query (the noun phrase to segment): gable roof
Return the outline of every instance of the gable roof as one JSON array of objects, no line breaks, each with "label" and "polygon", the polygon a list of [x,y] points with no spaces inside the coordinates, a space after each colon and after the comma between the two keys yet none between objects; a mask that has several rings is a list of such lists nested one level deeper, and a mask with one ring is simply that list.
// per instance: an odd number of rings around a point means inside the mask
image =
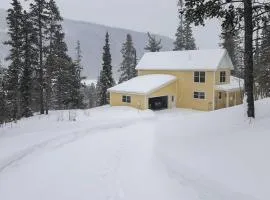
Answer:
[{"label": "gable roof", "polygon": [[176,77],[171,75],[155,74],[150,74],[152,75],[147,75],[139,76],[127,81],[108,89],[109,92],[124,93],[137,94],[146,95],[144,94],[149,94],[159,89],[168,85],[176,80]]},{"label": "gable roof", "polygon": [[144,55],[138,64],[136,68],[138,70],[177,70],[182,71],[180,70],[187,71],[200,70],[211,71],[215,71],[219,69],[233,69],[233,65],[228,53],[225,49],[213,49],[209,50],[199,50],[179,51],[157,52],[153,52],[145,53]]}]

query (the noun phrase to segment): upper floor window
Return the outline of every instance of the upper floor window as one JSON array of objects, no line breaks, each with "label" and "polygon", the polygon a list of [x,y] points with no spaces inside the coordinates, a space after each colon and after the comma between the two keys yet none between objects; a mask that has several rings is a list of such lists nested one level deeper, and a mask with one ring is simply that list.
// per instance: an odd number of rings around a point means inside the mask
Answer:
[{"label": "upper floor window", "polygon": [[122,98],[122,102],[129,103],[131,103],[131,98],[132,97],[123,95]]},{"label": "upper floor window", "polygon": [[225,83],[226,81],[226,72],[225,71],[221,71],[220,74],[220,83]]},{"label": "upper floor window", "polygon": [[201,72],[197,71],[195,72],[194,73],[194,82],[199,83],[205,83],[205,72]]}]

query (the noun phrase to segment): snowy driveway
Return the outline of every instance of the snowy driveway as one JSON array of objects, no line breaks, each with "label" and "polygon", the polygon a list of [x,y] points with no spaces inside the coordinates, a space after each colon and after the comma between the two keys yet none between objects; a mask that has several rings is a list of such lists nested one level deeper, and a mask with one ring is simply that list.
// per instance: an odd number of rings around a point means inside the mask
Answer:
[{"label": "snowy driveway", "polygon": [[[257,107],[257,117],[254,124],[250,124],[243,116],[242,106],[214,112],[199,113],[188,110],[173,110],[156,112],[148,111],[140,111],[130,108],[121,107],[117,108],[105,107],[73,113],[65,112],[53,112],[48,116],[36,116],[30,119],[20,121],[18,124],[0,129],[0,200],[122,200],[227,200],[268,200],[270,196],[269,187],[270,174],[269,149],[269,138],[270,100],[260,101]],[[78,119],[72,122],[68,120],[70,114]]]},{"label": "snowy driveway", "polygon": [[77,122],[66,121],[68,113],[53,113],[48,117],[41,118],[37,116],[29,120],[23,121],[14,127],[1,129],[0,136],[0,184],[0,200],[15,200],[19,199],[32,200],[42,199],[47,200],[65,200],[84,199],[103,200],[124,199],[135,200],[142,199],[169,200],[179,199],[178,183],[170,179],[164,167],[157,158],[154,152],[156,124],[162,115],[166,117],[167,113],[160,112],[157,117],[152,111],[140,112],[132,109],[124,108],[113,109],[107,107],[93,110],[88,113],[77,111]]}]

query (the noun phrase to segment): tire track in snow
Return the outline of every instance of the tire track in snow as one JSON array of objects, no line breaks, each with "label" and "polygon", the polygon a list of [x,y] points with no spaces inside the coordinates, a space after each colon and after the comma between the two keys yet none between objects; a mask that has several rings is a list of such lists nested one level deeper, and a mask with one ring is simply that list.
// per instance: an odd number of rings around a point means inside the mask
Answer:
[{"label": "tire track in snow", "polygon": [[174,161],[175,160],[171,159],[167,156],[163,156],[163,161],[165,161],[167,169],[169,175],[172,179],[176,179],[180,185],[184,188],[193,189],[199,198],[199,199],[204,200],[237,200],[241,199],[250,200],[258,200],[257,198],[251,195],[238,192],[232,190],[223,184],[213,180],[210,180],[205,177],[194,170]]},{"label": "tire track in snow", "polygon": [[64,146],[74,142],[86,136],[102,131],[110,129],[119,129],[133,125],[140,122],[140,121],[149,120],[153,119],[155,117],[151,117],[151,118],[131,120],[128,120],[120,122],[108,124],[103,124],[93,127],[85,129],[81,129],[63,134],[59,136],[51,138],[37,144],[31,145],[32,146],[26,148],[18,153],[14,154],[5,160],[4,162],[0,163],[0,174],[4,171],[18,163],[25,158],[30,155],[34,153],[42,150],[48,147],[49,148],[61,148]]},{"label": "tire track in snow", "polygon": [[[118,147],[112,154],[112,156],[107,157],[109,158],[103,165],[107,167],[99,174],[100,178],[99,178],[102,183],[106,185],[107,186],[105,186],[108,191],[105,192],[108,193],[106,197],[107,200],[120,200],[125,198],[125,192],[119,178],[121,164],[124,159],[124,156],[128,155],[129,142],[126,138],[125,140],[121,140]],[[115,183],[113,186],[109,184],[111,183]]]}]

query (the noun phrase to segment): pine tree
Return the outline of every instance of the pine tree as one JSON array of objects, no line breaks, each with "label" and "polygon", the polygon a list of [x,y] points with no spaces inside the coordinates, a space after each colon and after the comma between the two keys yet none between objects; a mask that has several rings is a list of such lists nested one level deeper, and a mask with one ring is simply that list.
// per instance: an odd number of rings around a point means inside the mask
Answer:
[{"label": "pine tree", "polygon": [[260,89],[260,93],[261,97],[269,97],[270,95],[270,24],[265,23],[263,27],[263,28],[261,36],[262,38],[260,50],[261,54],[260,53],[259,68],[258,66],[259,70],[258,74],[256,77],[256,81],[259,85]]},{"label": "pine tree", "polygon": [[33,0],[33,3],[30,4],[30,8],[31,22],[33,25],[35,33],[37,37],[36,48],[37,48],[38,56],[38,64],[36,68],[37,74],[38,75],[39,93],[40,113],[44,114],[45,109],[44,100],[44,92],[46,89],[45,75],[46,71],[45,63],[44,58],[45,60],[45,55],[47,48],[47,44],[46,40],[48,37],[48,35],[46,35],[48,29],[48,25],[50,24],[49,18],[48,3],[46,0]]},{"label": "pine tree", "polygon": [[8,115],[7,104],[6,95],[4,89],[4,78],[5,74],[4,67],[3,69],[0,61],[0,112],[1,110],[0,115],[0,125],[7,121],[8,121]]},{"label": "pine tree", "polygon": [[7,121],[8,121],[8,114],[7,116],[8,112],[7,107],[6,96],[2,85],[0,85],[0,111],[1,109],[0,116],[0,125]]},{"label": "pine tree", "polygon": [[112,68],[111,61],[112,61],[111,57],[109,39],[109,34],[107,31],[105,38],[105,45],[103,48],[104,52],[103,53],[103,59],[102,70],[100,73],[100,74],[97,87],[98,93],[98,97],[97,95],[98,101],[98,105],[100,106],[105,105],[108,103],[107,96],[108,96],[107,89],[111,88],[115,83],[112,74]]},{"label": "pine tree", "polygon": [[176,35],[175,33],[176,39],[174,43],[174,49],[172,50],[176,51],[180,51],[185,50],[185,45],[184,32],[183,15],[180,13],[179,19],[180,17],[180,23],[177,30]]},{"label": "pine tree", "polygon": [[62,40],[62,38],[60,39],[59,36],[62,31],[62,23],[63,19],[60,14],[59,9],[56,4],[54,0],[50,0],[47,5],[47,15],[48,25],[44,32],[44,34],[49,38],[45,38],[48,40],[48,45],[45,49],[45,71],[44,76],[45,98],[45,102],[44,100],[46,114],[48,114],[49,108],[50,108],[52,91],[52,82],[54,71],[56,70],[56,66],[54,66],[54,59],[57,59],[55,55],[54,54],[56,53],[54,49],[57,49],[56,45],[62,43],[58,41],[55,41],[59,39],[61,40]]},{"label": "pine tree", "polygon": [[55,101],[54,99],[56,109],[67,109],[71,107],[70,105],[72,101],[72,94],[71,89],[72,91],[73,75],[72,77],[73,69],[73,64],[72,60],[67,54],[68,49],[66,44],[64,41],[65,34],[61,31],[62,32],[58,31],[55,34],[55,38],[54,43],[55,47],[53,51],[52,56],[50,59],[50,64],[54,69],[53,74],[54,80],[55,78],[54,87],[54,91]]},{"label": "pine tree", "polygon": [[10,63],[6,77],[7,80],[5,85],[5,89],[7,92],[8,110],[10,111],[12,120],[16,120],[21,117],[20,108],[20,103],[19,82],[21,73],[22,61],[21,57],[22,55],[22,30],[23,24],[22,20],[23,16],[22,11],[22,7],[19,1],[13,0],[11,4],[12,8],[8,10],[8,14],[6,19],[9,27],[8,33],[10,40],[6,41],[5,44],[10,46],[10,54],[7,59]]},{"label": "pine tree", "polygon": [[189,21],[187,20],[185,20],[184,23],[184,39],[185,43],[184,41],[185,50],[194,50],[196,49],[195,40],[193,36],[193,34],[191,26]]},{"label": "pine tree", "polygon": [[82,54],[80,41],[77,41],[76,52],[76,59],[71,67],[73,79],[72,77],[72,88],[71,86],[72,92],[72,106],[73,110],[75,107],[76,109],[85,107],[84,106],[83,101],[83,96],[81,91],[82,89],[82,82],[81,84],[83,77],[81,76],[81,72],[83,68],[81,63],[82,59]]},{"label": "pine tree", "polygon": [[159,52],[162,48],[161,43],[161,39],[159,40],[157,40],[155,36],[150,34],[151,33],[147,33],[148,37],[148,43],[146,47],[145,46],[145,50],[152,52]]},{"label": "pine tree", "polygon": [[239,31],[235,30],[234,32],[230,27],[224,26],[222,28],[222,32],[220,38],[222,39],[222,43],[219,45],[223,48],[227,50],[230,57],[234,66],[234,70],[232,74],[240,78],[244,77],[243,76],[242,72],[243,70],[243,54],[242,43],[239,35]]},{"label": "pine tree", "polygon": [[130,34],[127,34],[126,42],[123,44],[121,52],[122,54],[123,60],[121,64],[120,70],[119,70],[121,73],[119,81],[119,83],[129,80],[134,77],[136,76],[136,71],[135,69],[136,65],[135,65],[137,61],[136,60],[136,51],[133,45],[132,38]]},{"label": "pine tree", "polygon": [[193,36],[192,27],[191,29],[191,24],[184,16],[183,5],[183,1],[180,0],[178,3],[179,11],[179,15],[180,23],[177,30],[176,35],[176,39],[174,43],[174,51],[191,50],[195,50],[196,48],[195,40]]},{"label": "pine tree", "polygon": [[20,82],[21,104],[22,116],[25,117],[29,117],[33,115],[31,107],[32,101],[32,94],[33,74],[33,69],[36,64],[37,60],[36,61],[37,55],[35,50],[33,46],[36,40],[35,34],[34,36],[33,31],[33,27],[30,20],[29,19],[29,14],[25,11],[24,10],[23,21],[23,28],[22,35],[23,33],[22,54],[23,61],[22,70],[22,76]]}]

